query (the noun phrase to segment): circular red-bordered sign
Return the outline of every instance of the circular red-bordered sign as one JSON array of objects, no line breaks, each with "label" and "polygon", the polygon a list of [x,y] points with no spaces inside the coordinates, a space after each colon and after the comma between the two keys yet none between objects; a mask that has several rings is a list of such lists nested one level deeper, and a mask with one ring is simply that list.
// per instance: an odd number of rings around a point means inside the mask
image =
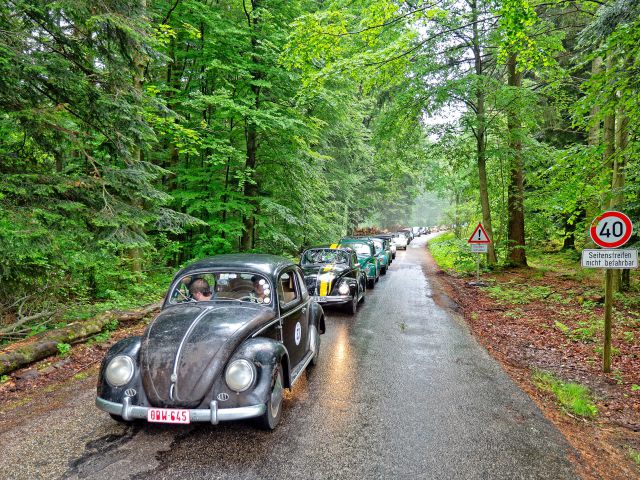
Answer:
[{"label": "circular red-bordered sign", "polygon": [[591,225],[590,232],[591,237],[596,244],[604,248],[616,248],[622,246],[630,239],[633,229],[632,223],[629,217],[622,212],[614,211],[608,211],[593,220]]}]

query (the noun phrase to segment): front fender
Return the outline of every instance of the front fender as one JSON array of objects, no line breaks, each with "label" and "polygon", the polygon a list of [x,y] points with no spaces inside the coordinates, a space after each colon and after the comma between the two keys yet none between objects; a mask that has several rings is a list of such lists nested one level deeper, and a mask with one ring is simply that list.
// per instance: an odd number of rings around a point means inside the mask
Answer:
[{"label": "front fender", "polygon": [[211,395],[211,400],[218,400],[220,408],[229,408],[266,403],[269,398],[276,366],[281,365],[285,387],[291,386],[289,358],[286,347],[279,341],[264,337],[250,338],[241,344],[228,361],[227,365],[238,359],[247,359],[256,366],[256,379],[254,385],[246,391],[238,393],[229,389],[224,379],[226,366],[214,383]]},{"label": "front fender", "polygon": [[[118,403],[122,403],[124,392],[128,389],[135,389],[136,392],[132,399],[136,405],[149,405],[143,387],[140,373],[139,358],[139,353],[141,345],[141,337],[137,336],[135,337],[129,337],[119,341],[111,347],[105,356],[102,362],[98,378],[97,389],[97,396],[109,401]],[[134,373],[130,382],[122,387],[113,387],[105,380],[104,371],[107,365],[114,357],[119,355],[126,355],[132,358],[134,366]]]},{"label": "front fender", "polygon": [[309,321],[309,325],[315,325],[317,329],[319,334],[324,334],[326,331],[324,315],[324,312],[321,305],[316,302],[311,302],[310,311]]},{"label": "front fender", "polygon": [[377,263],[373,262],[367,264],[367,276],[371,278],[377,278],[378,274],[378,270]]},{"label": "front fender", "polygon": [[349,286],[349,294],[354,296],[357,292],[357,280],[345,273],[341,276],[335,279],[333,283],[333,287],[330,293],[332,295],[341,295],[338,290],[340,284],[345,280]]}]

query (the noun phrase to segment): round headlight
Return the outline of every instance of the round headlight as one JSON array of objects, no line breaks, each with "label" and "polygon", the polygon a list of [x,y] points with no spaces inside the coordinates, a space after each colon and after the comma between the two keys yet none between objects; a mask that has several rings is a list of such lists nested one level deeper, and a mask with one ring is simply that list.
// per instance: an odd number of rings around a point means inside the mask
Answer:
[{"label": "round headlight", "polygon": [[256,376],[255,366],[247,360],[239,359],[230,363],[226,370],[225,377],[225,381],[230,389],[239,393],[248,389],[253,383]]},{"label": "round headlight", "polygon": [[122,355],[118,355],[109,362],[105,370],[105,378],[109,384],[115,387],[119,387],[125,385],[132,379],[134,372],[134,367],[133,360],[128,356]]},{"label": "round headlight", "polygon": [[342,295],[347,295],[350,291],[350,289],[348,284],[345,280],[344,282],[342,282],[338,289],[338,292]]}]

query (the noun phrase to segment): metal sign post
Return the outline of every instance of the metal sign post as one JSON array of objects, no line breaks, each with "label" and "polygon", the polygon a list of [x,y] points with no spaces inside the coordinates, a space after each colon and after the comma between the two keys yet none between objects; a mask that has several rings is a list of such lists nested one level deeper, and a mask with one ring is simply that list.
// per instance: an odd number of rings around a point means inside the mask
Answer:
[{"label": "metal sign post", "polygon": [[476,282],[471,284],[478,286],[482,286],[484,285],[480,280],[480,261],[481,254],[488,252],[488,246],[491,242],[481,223],[480,222],[467,241],[471,246],[471,252],[478,254],[477,259]]},{"label": "metal sign post", "polygon": [[603,373],[611,373],[611,352],[613,289],[614,271],[618,269],[638,268],[638,257],[637,250],[615,250],[628,242],[632,234],[633,226],[628,216],[621,212],[615,211],[608,211],[593,220],[590,229],[590,234],[595,244],[603,248],[598,250],[589,249],[582,252],[581,265],[586,268],[605,268],[605,306],[603,360]]}]

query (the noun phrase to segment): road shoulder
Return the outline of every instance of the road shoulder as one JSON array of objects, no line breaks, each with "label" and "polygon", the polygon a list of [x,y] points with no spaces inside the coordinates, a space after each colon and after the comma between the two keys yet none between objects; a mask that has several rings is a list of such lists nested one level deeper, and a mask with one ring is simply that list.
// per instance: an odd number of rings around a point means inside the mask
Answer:
[{"label": "road shoulder", "polygon": [[[546,417],[557,427],[581,457],[572,459],[580,476],[586,479],[618,479],[639,478],[640,472],[628,455],[629,445],[640,448],[640,429],[634,429],[632,424],[625,428],[613,422],[605,404],[605,409],[597,420],[587,420],[562,412],[552,396],[538,389],[532,379],[532,372],[542,367],[534,361],[535,357],[513,353],[517,347],[512,340],[514,333],[509,327],[508,319],[502,315],[504,309],[492,302],[483,290],[468,285],[468,279],[456,278],[442,271],[427,249],[427,259],[423,268],[424,272],[433,283],[434,299],[439,305],[449,310],[454,317],[465,324],[474,336],[518,386],[531,397]],[[639,412],[633,410],[630,414],[634,419]]]}]

